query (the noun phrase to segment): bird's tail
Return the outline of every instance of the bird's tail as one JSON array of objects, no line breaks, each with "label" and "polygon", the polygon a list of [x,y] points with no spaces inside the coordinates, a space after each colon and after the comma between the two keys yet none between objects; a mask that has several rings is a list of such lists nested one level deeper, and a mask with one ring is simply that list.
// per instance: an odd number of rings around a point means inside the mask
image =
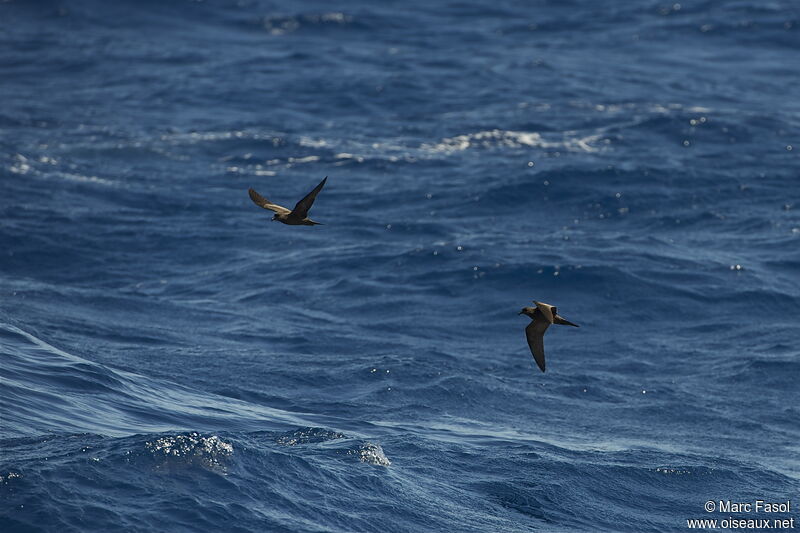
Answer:
[{"label": "bird's tail", "polygon": [[557,314],[554,318],[554,322],[555,324],[572,326],[575,327],[581,327],[576,324],[569,321],[558,315]]}]

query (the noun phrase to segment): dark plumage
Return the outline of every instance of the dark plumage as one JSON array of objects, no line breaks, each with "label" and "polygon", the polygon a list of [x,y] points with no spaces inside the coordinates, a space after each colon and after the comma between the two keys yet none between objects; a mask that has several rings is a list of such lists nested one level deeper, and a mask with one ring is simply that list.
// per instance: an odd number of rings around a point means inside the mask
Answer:
[{"label": "dark plumage", "polygon": [[308,217],[308,213],[317,196],[327,181],[327,175],[315,188],[296,204],[292,211],[282,206],[273,203],[251,188],[248,191],[250,197],[253,202],[260,207],[274,212],[275,214],[272,219],[288,225],[320,225],[321,223],[313,221]]},{"label": "dark plumage", "polygon": [[566,325],[576,327],[580,327],[558,315],[556,307],[545,303],[533,301],[537,307],[526,307],[521,310],[519,314],[524,314],[530,317],[532,321],[526,328],[526,335],[529,346],[534,359],[541,371],[545,373],[545,356],[543,342],[543,335],[551,324]]}]

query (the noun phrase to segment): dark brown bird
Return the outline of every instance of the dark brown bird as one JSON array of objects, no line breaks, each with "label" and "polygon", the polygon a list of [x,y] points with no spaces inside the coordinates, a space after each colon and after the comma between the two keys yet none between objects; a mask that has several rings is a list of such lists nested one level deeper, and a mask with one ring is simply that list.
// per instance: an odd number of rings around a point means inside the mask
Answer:
[{"label": "dark brown bird", "polygon": [[282,206],[273,203],[259,194],[254,189],[250,188],[248,192],[251,199],[258,206],[271,211],[275,213],[272,219],[288,225],[321,225],[321,223],[312,220],[308,217],[308,213],[318,194],[326,183],[327,175],[315,188],[296,204],[292,211]]},{"label": "dark brown bird", "polygon": [[517,314],[524,314],[530,317],[532,321],[526,328],[526,335],[528,343],[534,359],[541,371],[545,373],[545,356],[543,344],[543,335],[551,324],[568,325],[568,326],[579,327],[578,325],[571,322],[558,315],[556,307],[545,303],[534,301],[537,307],[525,307]]}]

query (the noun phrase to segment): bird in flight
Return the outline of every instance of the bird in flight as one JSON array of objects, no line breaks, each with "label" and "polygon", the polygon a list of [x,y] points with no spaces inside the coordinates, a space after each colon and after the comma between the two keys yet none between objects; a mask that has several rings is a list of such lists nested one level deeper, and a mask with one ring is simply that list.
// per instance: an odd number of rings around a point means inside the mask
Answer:
[{"label": "bird in flight", "polygon": [[528,343],[534,359],[541,371],[545,373],[545,356],[543,342],[543,335],[551,324],[566,325],[576,327],[580,327],[558,315],[556,307],[542,302],[533,301],[537,307],[525,307],[517,314],[524,314],[530,317],[532,321],[525,329]]},{"label": "bird in flight", "polygon": [[282,206],[273,203],[251,188],[248,191],[251,200],[258,206],[271,211],[275,213],[272,219],[288,225],[321,225],[321,223],[311,220],[308,216],[308,212],[315,200],[318,194],[326,183],[327,175],[316,187],[296,204],[292,211]]}]

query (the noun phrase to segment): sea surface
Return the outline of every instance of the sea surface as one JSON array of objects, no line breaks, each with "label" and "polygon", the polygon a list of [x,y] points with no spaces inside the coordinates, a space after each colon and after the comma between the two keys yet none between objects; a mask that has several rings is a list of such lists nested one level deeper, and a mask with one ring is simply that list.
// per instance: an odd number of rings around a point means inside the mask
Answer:
[{"label": "sea surface", "polygon": [[[793,0],[475,1],[9,0],[0,8],[0,531],[16,532],[436,532],[687,531],[687,518],[795,518],[800,525],[800,5]],[[516,313],[534,299],[550,303],[581,328],[551,327],[546,336],[547,373],[536,368],[523,333],[529,319]],[[321,226],[282,226],[248,200],[248,187],[289,208],[327,175],[328,180],[310,214]],[[792,501],[789,513],[707,513],[705,502]]]}]

